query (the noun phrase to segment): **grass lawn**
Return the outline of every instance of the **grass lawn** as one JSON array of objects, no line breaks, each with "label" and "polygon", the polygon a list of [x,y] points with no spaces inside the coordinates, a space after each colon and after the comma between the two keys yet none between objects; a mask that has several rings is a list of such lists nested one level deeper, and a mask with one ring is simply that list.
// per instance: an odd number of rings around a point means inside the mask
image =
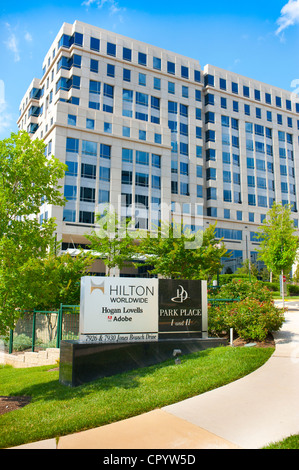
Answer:
[{"label": "grass lawn", "polygon": [[265,449],[292,449],[294,450],[299,449],[299,435],[293,435],[281,441],[274,443],[271,444],[264,448]]},{"label": "grass lawn", "polygon": [[0,396],[28,396],[32,398],[31,403],[20,409],[3,414],[0,418],[0,448],[16,446],[21,444],[60,436],[100,426],[134,416],[205,392],[229,383],[246,375],[263,365],[273,353],[274,348],[232,348],[228,346],[211,349],[184,356],[180,365],[175,365],[173,359],[161,364],[105,378],[74,388],[66,387],[59,383],[58,372],[51,370],[51,366],[47,366],[24,369],[15,369],[10,366],[0,366]]}]

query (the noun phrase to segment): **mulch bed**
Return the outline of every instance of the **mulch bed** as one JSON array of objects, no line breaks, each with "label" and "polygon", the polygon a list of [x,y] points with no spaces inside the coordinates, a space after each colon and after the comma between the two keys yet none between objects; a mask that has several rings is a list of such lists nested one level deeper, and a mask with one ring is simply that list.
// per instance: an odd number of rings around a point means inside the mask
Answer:
[{"label": "mulch bed", "polygon": [[12,397],[4,396],[0,396],[0,415],[23,407],[31,402],[31,397],[25,396],[16,396]]}]

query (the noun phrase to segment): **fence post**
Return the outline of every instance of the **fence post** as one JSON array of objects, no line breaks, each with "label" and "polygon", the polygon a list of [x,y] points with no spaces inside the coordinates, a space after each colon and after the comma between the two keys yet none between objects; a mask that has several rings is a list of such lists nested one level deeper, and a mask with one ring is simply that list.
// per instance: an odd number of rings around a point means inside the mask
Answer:
[{"label": "fence post", "polygon": [[60,347],[60,343],[62,334],[62,310],[63,312],[62,306],[62,302],[58,311],[57,329],[57,338],[56,347],[58,348]]},{"label": "fence post", "polygon": [[32,352],[34,352],[35,348],[35,336],[36,320],[36,312],[34,307],[33,313],[33,317],[32,332]]},{"label": "fence post", "polygon": [[9,354],[12,354],[13,348],[13,336],[14,330],[12,329],[10,329],[9,344]]}]

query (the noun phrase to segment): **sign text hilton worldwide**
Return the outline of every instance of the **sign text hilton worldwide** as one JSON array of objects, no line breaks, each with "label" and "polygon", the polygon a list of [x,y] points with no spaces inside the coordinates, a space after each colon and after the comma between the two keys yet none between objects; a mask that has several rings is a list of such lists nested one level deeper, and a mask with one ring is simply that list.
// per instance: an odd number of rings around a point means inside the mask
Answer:
[{"label": "sign text hilton worldwide", "polygon": [[148,286],[136,285],[138,286],[131,285],[125,286],[127,285],[118,285],[114,286],[110,285],[110,290],[109,294],[111,303],[148,303],[148,296],[155,296],[155,290],[154,286]]}]

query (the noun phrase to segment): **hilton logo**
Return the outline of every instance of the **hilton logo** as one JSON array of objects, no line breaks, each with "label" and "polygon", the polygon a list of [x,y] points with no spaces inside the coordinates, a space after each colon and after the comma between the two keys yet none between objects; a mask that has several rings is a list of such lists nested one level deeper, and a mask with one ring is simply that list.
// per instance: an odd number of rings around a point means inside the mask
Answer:
[{"label": "hilton logo", "polygon": [[99,286],[98,284],[94,284],[92,280],[91,279],[90,286],[90,294],[95,290],[101,290],[104,295],[104,280]]},{"label": "hilton logo", "polygon": [[182,303],[189,298],[188,295],[187,291],[182,287],[184,286],[179,285],[179,287],[177,290],[176,297],[171,298],[171,302],[172,301],[176,303]]}]

